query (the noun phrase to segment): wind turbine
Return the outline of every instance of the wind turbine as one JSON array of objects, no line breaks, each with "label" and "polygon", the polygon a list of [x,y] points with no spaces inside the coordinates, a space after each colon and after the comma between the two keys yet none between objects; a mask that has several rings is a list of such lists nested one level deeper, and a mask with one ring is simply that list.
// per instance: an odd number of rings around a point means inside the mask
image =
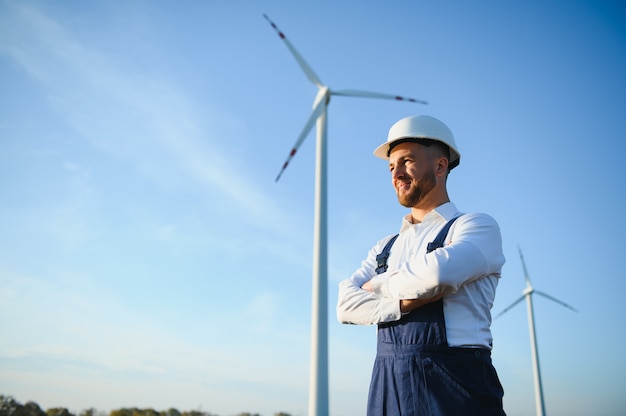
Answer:
[{"label": "wind turbine", "polygon": [[534,318],[532,295],[537,294],[549,299],[567,308],[577,312],[575,308],[543,292],[535,290],[532,286],[522,253],[521,248],[518,247],[525,278],[526,286],[521,297],[508,307],[506,308],[495,317],[496,319],[501,316],[523,300],[525,298],[527,302],[527,309],[529,325],[529,329],[531,348],[531,353],[533,368],[535,392],[535,400],[537,416],[545,416],[545,408],[540,370]]},{"label": "wind turbine", "polygon": [[324,84],[276,25],[264,14],[265,18],[279,35],[309,80],[319,89],[313,104],[313,109],[276,179],[277,182],[316,122],[317,131],[314,224],[314,235],[311,345],[308,416],[327,416],[329,412],[328,395],[328,329],[327,296],[327,147],[326,143],[327,131],[327,109],[331,95],[389,99],[428,104],[424,101],[388,94],[356,90],[332,90]]}]

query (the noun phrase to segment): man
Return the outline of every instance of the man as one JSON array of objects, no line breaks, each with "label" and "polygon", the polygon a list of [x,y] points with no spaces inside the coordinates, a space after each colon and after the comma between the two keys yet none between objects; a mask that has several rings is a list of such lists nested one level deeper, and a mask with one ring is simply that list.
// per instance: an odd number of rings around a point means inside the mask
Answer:
[{"label": "man", "polygon": [[[368,416],[474,415],[481,416],[504,415],[502,404],[503,390],[491,361],[490,353],[492,345],[490,309],[494,300],[496,288],[504,261],[500,230],[494,219],[485,214],[461,214],[448,197],[446,183],[449,172],[460,163],[460,156],[451,131],[444,123],[432,117],[422,115],[402,119],[391,127],[387,141],[373,152],[376,156],[389,161],[392,182],[400,203],[411,211],[403,218],[398,238],[391,243],[392,236],[383,239],[373,247],[359,269],[349,278],[339,284],[337,315],[341,323],[378,326],[378,342],[368,401]],[[445,224],[451,228],[443,230]]]}]

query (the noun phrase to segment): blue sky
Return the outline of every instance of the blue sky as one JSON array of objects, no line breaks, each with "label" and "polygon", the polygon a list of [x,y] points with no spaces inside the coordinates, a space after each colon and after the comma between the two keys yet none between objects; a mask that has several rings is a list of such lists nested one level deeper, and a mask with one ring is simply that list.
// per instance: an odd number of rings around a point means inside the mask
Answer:
[{"label": "blue sky", "polygon": [[[316,91],[262,15],[267,12],[330,88],[378,91],[428,100],[429,106],[382,100],[333,97],[329,110],[329,210],[330,406],[333,416],[363,414],[375,348],[375,328],[338,325],[333,317],[337,282],[351,275],[375,241],[397,230],[405,210],[396,203],[385,164],[371,155],[396,120],[412,114],[430,114],[445,121],[455,134],[463,159],[448,181],[451,197],[461,210],[489,212],[501,224],[507,260],[493,310],[497,314],[520,296],[525,285],[517,246],[522,248],[533,286],[579,309],[578,314],[537,296],[535,311],[547,413],[554,415],[622,415],[626,409],[626,359],[623,354],[626,281],[622,265],[626,202],[623,158],[626,154],[626,7],[619,1],[464,2],[460,1],[176,2],[135,0],[130,2],[0,1],[0,307],[0,393],[38,402],[42,407],[65,406],[77,412],[90,406],[104,411],[122,407],[201,409],[225,416],[242,412],[307,414],[313,222],[314,134],[309,137],[278,183],[273,181],[309,114]],[[522,303],[494,322],[494,362],[505,389],[505,409],[510,416],[535,414],[526,309]]]}]

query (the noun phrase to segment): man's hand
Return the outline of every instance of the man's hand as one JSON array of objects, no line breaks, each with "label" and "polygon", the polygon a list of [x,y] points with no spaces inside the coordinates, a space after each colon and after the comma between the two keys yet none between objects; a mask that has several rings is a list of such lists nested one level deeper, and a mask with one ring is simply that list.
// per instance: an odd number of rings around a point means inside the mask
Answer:
[{"label": "man's hand", "polygon": [[[438,300],[442,298],[444,294],[440,294],[432,298],[424,299],[412,299],[400,300],[400,309],[401,313],[407,313],[413,311],[413,310],[430,303]],[[360,287],[364,290],[371,292],[373,292],[370,281],[367,281]]]},{"label": "man's hand", "polygon": [[444,294],[440,294],[432,298],[424,299],[412,299],[400,300],[400,309],[401,313],[405,313],[413,311],[413,310],[430,303],[438,300],[442,298]]}]

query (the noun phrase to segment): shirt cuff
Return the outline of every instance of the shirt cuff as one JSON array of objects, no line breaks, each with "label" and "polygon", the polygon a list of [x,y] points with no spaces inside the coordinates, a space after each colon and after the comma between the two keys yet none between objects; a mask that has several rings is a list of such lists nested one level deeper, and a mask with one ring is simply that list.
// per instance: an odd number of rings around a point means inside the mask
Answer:
[{"label": "shirt cuff", "polygon": [[380,303],[381,310],[380,311],[381,322],[391,322],[399,320],[402,316],[400,309],[400,301],[396,299],[381,298]]},{"label": "shirt cuff", "polygon": [[391,298],[389,287],[389,277],[384,273],[374,277],[370,281],[370,286],[373,292],[383,298]]}]

